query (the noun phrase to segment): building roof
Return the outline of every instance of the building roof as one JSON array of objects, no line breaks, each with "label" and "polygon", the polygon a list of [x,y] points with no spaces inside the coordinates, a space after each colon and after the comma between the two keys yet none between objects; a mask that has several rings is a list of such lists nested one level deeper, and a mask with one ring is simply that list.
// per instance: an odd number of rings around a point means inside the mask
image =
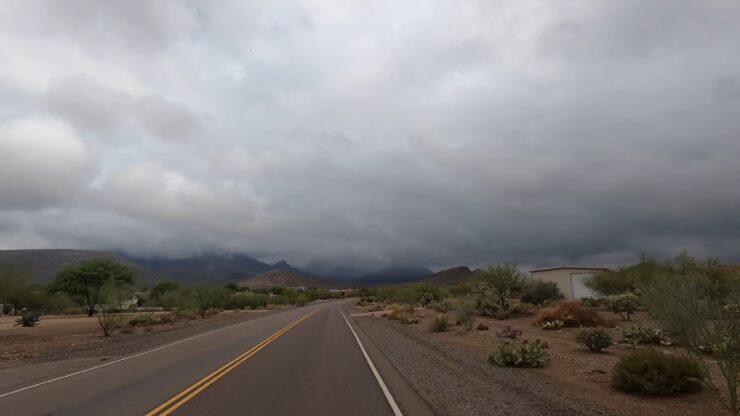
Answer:
[{"label": "building roof", "polygon": [[545,268],[530,270],[530,273],[537,272],[566,269],[585,270],[597,270],[604,271],[609,270],[608,268],[598,267],[570,267],[567,266],[563,267],[553,267]]}]

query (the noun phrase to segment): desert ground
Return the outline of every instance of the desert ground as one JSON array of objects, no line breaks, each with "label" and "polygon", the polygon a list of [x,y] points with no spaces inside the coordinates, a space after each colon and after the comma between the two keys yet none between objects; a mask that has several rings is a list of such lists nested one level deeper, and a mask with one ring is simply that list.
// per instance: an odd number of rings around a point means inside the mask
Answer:
[{"label": "desert ground", "polygon": [[[527,315],[513,316],[504,320],[482,317],[477,317],[474,327],[481,323],[488,326],[489,330],[474,330],[467,332],[458,325],[445,332],[431,332],[429,326],[437,312],[421,307],[414,311],[422,317],[421,323],[409,325],[385,318],[390,309],[367,313],[368,307],[354,307],[354,315],[360,325],[414,387],[440,414],[479,415],[490,414],[491,409],[500,409],[503,401],[515,412],[530,403],[547,402],[553,413],[573,414],[656,415],[689,415],[726,414],[727,410],[720,405],[715,392],[706,387],[701,392],[670,397],[650,397],[620,392],[610,387],[612,369],[620,357],[637,348],[649,348],[618,342],[600,353],[593,353],[575,341],[578,328],[563,328],[559,330],[544,330],[534,325],[536,310]],[[533,341],[538,338],[547,343],[551,361],[545,368],[501,368],[487,362],[487,356],[503,339],[496,334],[509,325],[524,332],[519,338]],[[618,321],[616,315],[601,308],[597,308],[598,313],[615,327],[607,328],[615,342],[621,340],[620,329],[634,324],[655,325],[644,312],[638,312],[629,323]],[[718,367],[706,356],[705,359],[715,382],[723,387]],[[653,346],[668,353],[683,354],[684,350],[679,346]],[[449,316],[454,323],[454,311]]]}]

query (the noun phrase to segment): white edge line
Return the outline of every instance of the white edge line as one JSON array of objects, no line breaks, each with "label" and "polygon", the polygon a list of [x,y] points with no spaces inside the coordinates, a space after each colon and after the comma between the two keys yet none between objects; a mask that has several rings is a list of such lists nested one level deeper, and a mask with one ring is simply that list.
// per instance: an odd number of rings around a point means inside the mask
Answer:
[{"label": "white edge line", "polygon": [[341,309],[338,306],[337,308],[352,332],[368,364],[388,402],[395,416],[403,416],[403,415],[383,380],[370,358],[357,334]]},{"label": "white edge line", "polygon": [[257,321],[278,314],[269,314],[271,315],[264,316],[243,322],[238,323],[210,331],[184,339],[162,346],[103,364],[68,374],[28,386],[12,391],[0,395],[1,398],[28,390],[61,380],[88,372],[125,361],[161,350],[185,342],[235,327]]}]

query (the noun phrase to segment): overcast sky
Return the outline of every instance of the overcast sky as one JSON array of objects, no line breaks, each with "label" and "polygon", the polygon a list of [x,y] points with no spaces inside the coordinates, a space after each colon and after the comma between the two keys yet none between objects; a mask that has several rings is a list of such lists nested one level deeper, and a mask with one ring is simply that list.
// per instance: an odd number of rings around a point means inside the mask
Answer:
[{"label": "overcast sky", "polygon": [[269,260],[284,258],[300,266],[312,263],[359,264],[371,267],[393,264],[439,267],[507,260],[529,265],[586,264],[607,265],[634,260],[640,252],[661,256],[683,251],[740,261],[740,1],[430,1],[196,1],[2,1],[0,14],[0,248],[89,248],[126,251],[133,254],[179,256],[209,251],[244,253]]}]

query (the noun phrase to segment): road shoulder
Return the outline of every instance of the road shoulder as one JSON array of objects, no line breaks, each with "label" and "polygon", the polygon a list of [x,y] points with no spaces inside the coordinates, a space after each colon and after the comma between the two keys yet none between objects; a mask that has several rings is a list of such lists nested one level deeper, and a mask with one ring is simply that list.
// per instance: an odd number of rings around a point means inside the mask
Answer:
[{"label": "road shoulder", "polygon": [[352,311],[351,305],[347,304],[342,309],[348,320],[357,334],[380,375],[390,391],[403,414],[407,416],[418,416],[434,415],[435,413],[429,405],[409,383],[379,348],[375,344],[371,338],[367,336],[362,327],[350,315]]},{"label": "road shoulder", "polygon": [[537,414],[560,415],[605,415],[602,410],[592,408],[561,394],[532,378],[516,373],[517,369],[494,367],[486,363],[483,358],[455,346],[440,342],[431,337],[424,337],[398,323],[371,317],[355,317],[354,321],[378,351],[408,383],[429,406],[435,414],[474,415],[530,415]]}]

